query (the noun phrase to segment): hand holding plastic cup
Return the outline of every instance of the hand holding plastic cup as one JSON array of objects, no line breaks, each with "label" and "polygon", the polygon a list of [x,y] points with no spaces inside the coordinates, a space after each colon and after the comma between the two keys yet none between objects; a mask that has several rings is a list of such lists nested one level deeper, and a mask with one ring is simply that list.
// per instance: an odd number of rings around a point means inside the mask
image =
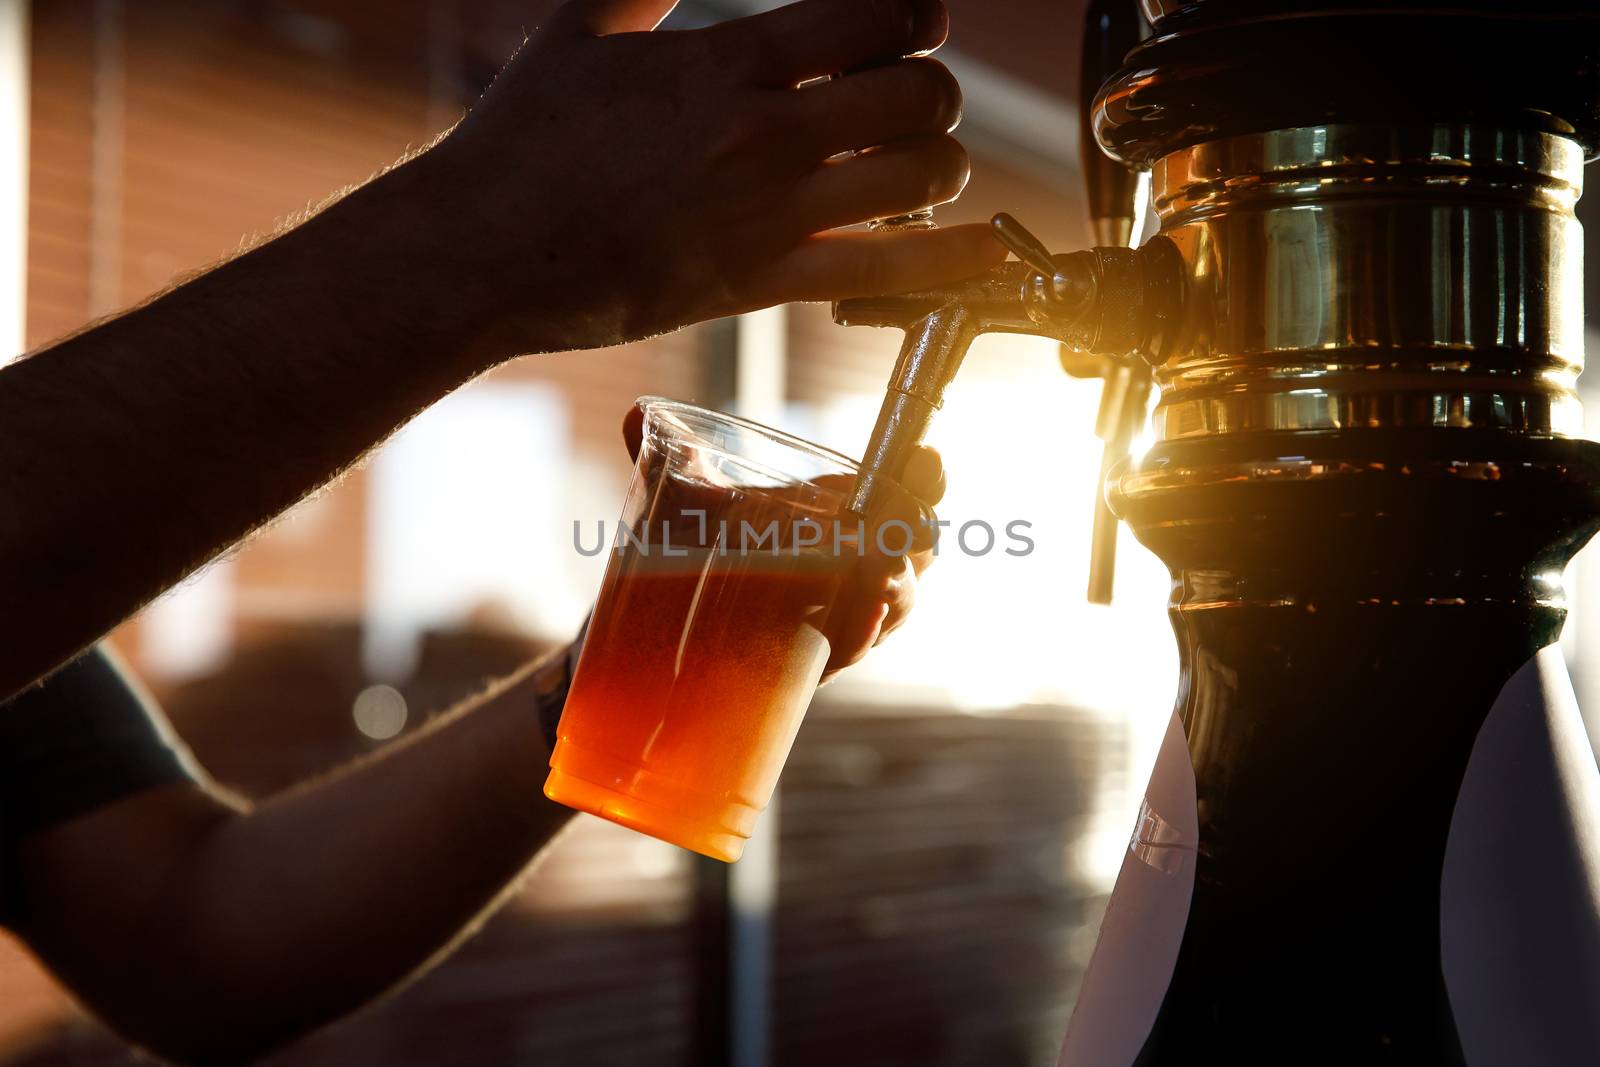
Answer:
[{"label": "hand holding plastic cup", "polygon": [[[734,416],[660,398],[645,398],[643,439],[605,576],[563,712],[544,793],[553,800],[727,862],[738,858],[773,790],[803,716],[830,656],[843,601],[851,600],[850,576],[872,550],[875,532],[842,511],[857,465],[842,455]],[[892,555],[926,542],[914,509],[880,540]]]}]

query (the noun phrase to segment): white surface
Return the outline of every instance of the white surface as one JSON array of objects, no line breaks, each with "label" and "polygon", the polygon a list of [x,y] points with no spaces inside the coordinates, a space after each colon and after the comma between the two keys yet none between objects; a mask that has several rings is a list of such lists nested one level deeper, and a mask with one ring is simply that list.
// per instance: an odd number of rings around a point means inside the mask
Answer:
[{"label": "white surface", "polygon": [[1445,854],[1441,890],[1441,952],[1445,983],[1467,1063],[1473,1067],[1534,1067],[1600,1063],[1600,778],[1559,649],[1551,645],[1536,655],[1504,686],[1479,733],[1458,798]]},{"label": "white surface", "polygon": [[1174,712],[1162,742],[1140,820],[1129,843],[1061,1051],[1057,1067],[1117,1067],[1134,1062],[1157,1017],[1172,976],[1187,921],[1195,875],[1198,834],[1195,780],[1182,723]]}]

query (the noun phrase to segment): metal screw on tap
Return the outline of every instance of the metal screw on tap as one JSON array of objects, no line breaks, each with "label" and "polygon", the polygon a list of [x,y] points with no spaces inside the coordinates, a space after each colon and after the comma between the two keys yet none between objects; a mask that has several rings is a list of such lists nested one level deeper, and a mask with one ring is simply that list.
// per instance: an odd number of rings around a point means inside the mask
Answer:
[{"label": "metal screw on tap", "polygon": [[1095,293],[1093,276],[1077,271],[1070,271],[1056,260],[1043,243],[1012,216],[1007,213],[998,213],[991,220],[991,227],[998,240],[1036,273],[1028,280],[1031,309],[1036,318],[1069,316],[1081,311]]},{"label": "metal screw on tap", "polygon": [[938,228],[933,216],[933,209],[929,207],[908,213],[872,220],[867,224],[870,231],[883,231],[921,230]]}]

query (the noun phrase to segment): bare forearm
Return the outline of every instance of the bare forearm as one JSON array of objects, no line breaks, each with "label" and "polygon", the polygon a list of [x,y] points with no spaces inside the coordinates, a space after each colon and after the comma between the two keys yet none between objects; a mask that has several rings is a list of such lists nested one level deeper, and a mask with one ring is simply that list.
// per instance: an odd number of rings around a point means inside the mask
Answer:
[{"label": "bare forearm", "polygon": [[[23,932],[92,1008],[132,1039],[185,1062],[233,1062],[259,1054],[358,1007],[413,974],[470,932],[507,892],[573,814],[541,796],[548,753],[539,722],[536,676],[525,675],[502,682],[402,745],[241,814],[196,810],[192,790],[186,817],[173,809],[172,798],[136,798],[123,810],[89,818],[122,820],[116,825],[79,828],[33,844],[24,858],[28,893],[41,919]],[[62,915],[59,900],[102,898],[94,914]],[[162,815],[132,809],[146,803],[167,805]],[[123,886],[121,897],[104,899],[107,884]]]},{"label": "bare forearm", "polygon": [[473,296],[453,263],[448,219],[397,217],[400,206],[426,204],[431,172],[418,160],[381,177],[298,228],[134,310],[48,348],[0,372],[0,603],[20,607],[0,644],[0,698],[28,683],[231,544],[332,477],[417,411],[472,375],[491,359],[473,333]]},{"label": "bare forearm", "polygon": [[535,856],[573,816],[541,795],[548,755],[538,724],[531,679],[521,678],[404,747],[308,788],[276,799],[231,824],[200,854],[184,884],[186,900],[174,899],[165,914],[197,935],[188,943],[198,968],[227,981],[231,991],[205,1030],[228,1044],[270,1045],[342,1015],[399,983],[469,933],[516,884]]}]

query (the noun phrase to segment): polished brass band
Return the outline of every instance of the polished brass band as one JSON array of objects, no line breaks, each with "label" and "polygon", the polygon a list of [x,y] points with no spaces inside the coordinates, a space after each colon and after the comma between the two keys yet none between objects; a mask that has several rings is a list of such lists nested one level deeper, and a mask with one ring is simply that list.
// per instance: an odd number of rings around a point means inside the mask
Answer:
[{"label": "polished brass band", "polygon": [[1162,395],[1156,414],[1156,438],[1169,441],[1254,431],[1403,427],[1477,427],[1533,436],[1582,436],[1581,413],[1574,385],[1582,364],[1582,245],[1574,207],[1581,190],[1582,153],[1573,140],[1537,132],[1469,126],[1328,125],[1274,131],[1198,145],[1166,156],[1153,169],[1153,191],[1163,237],[1175,244],[1184,264],[1184,301],[1179,320],[1154,353]]}]

